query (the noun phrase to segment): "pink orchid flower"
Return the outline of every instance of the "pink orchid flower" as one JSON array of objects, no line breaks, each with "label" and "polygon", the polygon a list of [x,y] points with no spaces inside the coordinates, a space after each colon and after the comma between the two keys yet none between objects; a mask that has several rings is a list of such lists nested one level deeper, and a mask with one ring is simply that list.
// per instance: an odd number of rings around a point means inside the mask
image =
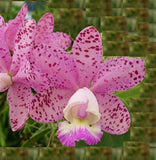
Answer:
[{"label": "pink orchid flower", "polygon": [[[29,86],[24,83],[18,81],[18,76],[22,77],[22,74],[28,71],[26,70],[30,68],[25,68],[25,65],[29,64],[28,60],[23,56],[22,59],[22,61],[17,60],[16,57],[16,53],[12,54],[14,55],[12,57],[5,42],[6,41],[4,41],[0,39],[0,92],[2,92],[8,89],[7,95],[7,99],[9,106],[9,112],[11,127],[13,131],[15,131],[23,127],[25,123],[25,122],[28,118],[29,109],[30,103],[33,97],[33,95],[30,86]],[[29,48],[25,48],[26,51]],[[15,62],[17,61],[17,65]],[[15,46],[16,48],[16,43]],[[25,78],[24,76],[23,79]]]},{"label": "pink orchid flower", "polygon": [[58,137],[63,145],[70,146],[75,146],[75,141],[84,140],[89,145],[97,144],[100,140],[103,134],[102,130],[111,134],[119,135],[127,132],[130,126],[130,114],[122,101],[112,93],[118,91],[129,90],[141,82],[144,77],[145,72],[144,61],[139,58],[129,58],[125,57],[113,58],[108,59],[102,62],[102,43],[100,35],[96,29],[92,27],[87,27],[79,33],[72,46],[71,55],[67,54],[66,52],[59,49],[48,49],[48,46],[43,46],[36,49],[37,62],[45,72],[49,78],[52,85],[47,89],[36,94],[32,101],[30,112],[30,116],[36,121],[41,122],[54,122],[59,121],[65,118],[66,120],[59,123]]},{"label": "pink orchid flower", "polygon": [[[9,106],[9,114],[11,127],[13,131],[15,131],[22,128],[24,125],[29,116],[28,113],[29,113],[29,109],[30,103],[33,97],[33,95],[31,89],[31,79],[33,78],[27,79],[27,76],[30,77],[30,72],[32,71],[31,66],[29,60],[29,54],[32,50],[34,46],[34,42],[35,28],[35,24],[34,20],[30,20],[24,21],[24,18],[26,14],[27,8],[27,6],[25,5],[14,20],[9,21],[6,32],[2,26],[0,32],[2,36],[0,38],[0,92],[2,92],[8,89],[7,95],[7,99]],[[10,50],[12,50],[13,55],[11,56]],[[27,80],[28,84],[24,82]],[[12,26],[13,28],[10,27]]]},{"label": "pink orchid flower", "polygon": [[[41,90],[42,87],[46,88],[48,84],[42,73],[40,71],[41,69],[36,67],[34,63],[36,58],[32,54],[34,49],[37,45],[41,45],[42,42],[44,46],[48,45],[54,45],[62,50],[69,47],[70,43],[71,43],[70,39],[68,35],[63,33],[52,33],[53,23],[53,19],[52,14],[49,13],[44,15],[38,23],[37,27],[35,21],[36,20],[31,19],[24,21],[25,16],[27,11],[27,7],[25,4],[14,20],[9,21],[8,24],[5,24],[3,19],[4,18],[0,17],[0,73],[0,93],[8,89],[7,99],[9,106],[9,110],[10,122],[12,130],[15,131],[21,129],[24,125],[26,121],[29,117],[30,107],[30,102],[32,101],[33,95],[31,89],[33,87],[36,91]],[[44,37],[48,41],[43,42],[38,40],[39,37]],[[9,50],[12,50],[13,54],[12,57]],[[47,35],[43,32],[44,30],[47,34]],[[33,45],[35,41],[35,46]],[[58,37],[54,36],[58,35]]]}]

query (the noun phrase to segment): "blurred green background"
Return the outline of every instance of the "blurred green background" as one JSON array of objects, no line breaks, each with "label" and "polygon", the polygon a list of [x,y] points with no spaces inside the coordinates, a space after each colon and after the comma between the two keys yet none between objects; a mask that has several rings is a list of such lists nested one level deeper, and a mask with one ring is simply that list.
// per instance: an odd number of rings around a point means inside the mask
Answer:
[{"label": "blurred green background", "polygon": [[[103,45],[103,60],[110,57],[125,56],[140,57],[146,61],[146,72],[144,81],[142,83],[131,90],[122,92],[115,93],[126,105],[131,115],[131,126],[129,132],[123,135],[117,136],[105,133],[101,141],[95,146],[88,146],[83,142],[78,142],[76,148],[63,147],[57,138],[56,129],[57,131],[57,123],[51,123],[43,124],[35,122],[31,119],[28,120],[24,128],[16,132],[11,132],[8,113],[9,109],[6,99],[6,93],[0,93],[0,159],[4,160],[21,159],[30,159],[34,160],[41,159],[61,159],[85,159],[90,160],[94,159],[101,160],[105,159],[108,160],[130,160],[134,159],[141,160],[156,160],[156,67],[156,0],[82,0],[47,0],[45,1],[27,1],[29,12],[28,17],[32,17],[38,22],[42,15],[48,12],[52,13],[54,17],[54,32],[58,31],[66,33],[70,35],[73,42],[78,33],[84,28],[91,25],[98,29],[101,34]],[[19,1],[5,0],[0,2],[0,13],[4,18],[6,23],[10,19],[14,19],[24,3],[24,1]],[[27,147],[25,148],[15,148],[17,147]],[[70,52],[71,47],[67,50]]]}]

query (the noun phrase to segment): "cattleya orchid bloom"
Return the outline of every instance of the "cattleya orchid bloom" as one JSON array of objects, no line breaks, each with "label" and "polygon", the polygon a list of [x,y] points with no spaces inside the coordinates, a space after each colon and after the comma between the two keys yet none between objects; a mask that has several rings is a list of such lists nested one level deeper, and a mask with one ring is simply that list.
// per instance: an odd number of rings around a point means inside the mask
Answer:
[{"label": "cattleya orchid bloom", "polygon": [[[51,45],[56,45],[54,46],[63,50],[69,47],[71,41],[68,35],[64,33],[52,33],[54,21],[51,13],[46,14],[41,18],[36,26],[35,20],[31,19],[24,21],[26,14],[27,10],[27,6],[25,4],[14,20],[10,20],[8,23],[4,23],[3,17],[0,17],[0,93],[8,89],[7,99],[9,106],[9,112],[11,127],[13,131],[21,129],[24,125],[26,121],[29,117],[30,105],[31,100],[32,102],[33,95],[31,89],[32,88],[38,91],[42,89],[42,87],[46,88],[49,85],[45,76],[41,71],[42,70],[35,65],[36,58],[33,52],[37,46],[44,45],[44,46]],[[11,57],[10,50],[13,52]],[[41,37],[44,39],[42,43]]]},{"label": "cattleya orchid bloom", "polygon": [[47,75],[51,84],[49,88],[36,94],[32,101],[30,112],[31,118],[39,122],[54,122],[59,121],[65,118],[66,120],[59,123],[58,133],[58,137],[63,145],[70,146],[75,146],[75,141],[84,140],[89,145],[97,144],[100,140],[103,134],[102,130],[109,133],[118,135],[126,133],[130,126],[130,114],[122,101],[112,93],[118,91],[129,90],[141,82],[144,77],[145,72],[144,61],[139,58],[133,58],[121,57],[108,59],[102,62],[102,43],[99,32],[93,27],[89,26],[80,32],[76,38],[72,46],[71,55],[67,54],[66,52],[56,48],[48,49],[48,46],[38,46],[34,52],[36,56],[36,64],[42,68]]},{"label": "cattleya orchid bloom", "polygon": [[[25,123],[29,116],[28,117],[30,103],[33,97],[33,95],[30,87],[31,86],[26,83],[25,84],[26,75],[31,71],[30,64],[28,60],[27,53],[31,52],[33,46],[34,28],[35,24],[33,20],[24,21],[26,14],[27,10],[27,6],[25,4],[14,20],[10,20],[8,23],[4,23],[4,21],[2,17],[1,16],[0,37],[0,92],[2,92],[8,89],[7,95],[7,99],[9,106],[9,114],[11,127],[13,131],[15,131],[23,127]],[[13,55],[11,56],[10,50],[12,51]]]}]

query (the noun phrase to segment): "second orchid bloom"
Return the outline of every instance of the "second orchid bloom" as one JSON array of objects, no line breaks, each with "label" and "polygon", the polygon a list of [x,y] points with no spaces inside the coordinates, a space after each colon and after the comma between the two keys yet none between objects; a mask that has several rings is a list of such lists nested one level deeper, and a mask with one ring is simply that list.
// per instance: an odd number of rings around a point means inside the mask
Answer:
[{"label": "second orchid bloom", "polygon": [[129,90],[141,82],[144,77],[145,72],[144,61],[139,58],[125,58],[127,57],[111,58],[102,62],[102,44],[100,35],[96,29],[90,26],[81,31],[74,41],[70,55],[64,51],[56,48],[52,48],[49,50],[45,47],[37,50],[39,55],[37,58],[48,77],[51,81],[51,86],[47,89],[37,93],[32,101],[30,116],[36,121],[41,122],[52,122],[59,121],[65,118],[65,122],[59,122],[58,137],[63,145],[70,146],[75,146],[75,141],[84,140],[87,144],[92,145],[97,144],[100,140],[103,134],[102,130],[109,133],[118,135],[126,133],[130,126],[130,116],[128,110],[120,99],[112,94],[117,91]]}]

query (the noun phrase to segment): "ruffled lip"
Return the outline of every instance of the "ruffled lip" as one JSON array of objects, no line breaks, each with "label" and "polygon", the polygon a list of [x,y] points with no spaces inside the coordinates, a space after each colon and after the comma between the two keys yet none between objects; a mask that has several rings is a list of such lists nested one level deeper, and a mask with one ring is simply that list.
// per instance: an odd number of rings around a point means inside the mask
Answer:
[{"label": "ruffled lip", "polygon": [[68,121],[60,122],[59,124],[59,128],[57,132],[58,133],[58,137],[63,145],[74,147],[75,145],[75,141],[79,141],[82,140],[86,142],[86,144],[90,145],[94,145],[98,143],[100,141],[103,134],[99,125],[100,124],[96,124],[92,125],[91,126],[84,121],[82,120],[75,120],[74,122],[70,123]]}]

